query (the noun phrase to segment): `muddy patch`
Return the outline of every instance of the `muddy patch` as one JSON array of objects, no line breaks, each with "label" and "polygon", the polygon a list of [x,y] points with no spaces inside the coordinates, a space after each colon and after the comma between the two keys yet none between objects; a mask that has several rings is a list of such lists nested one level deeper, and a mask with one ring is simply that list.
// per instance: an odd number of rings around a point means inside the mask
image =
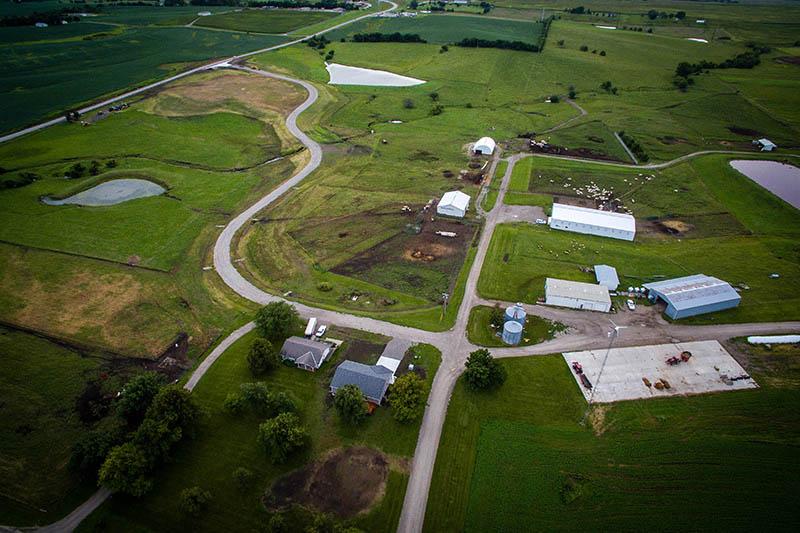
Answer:
[{"label": "muddy patch", "polygon": [[760,137],[764,135],[757,130],[747,128],[733,125],[735,126],[728,126],[727,128],[730,132],[740,136],[755,137]]},{"label": "muddy patch", "polygon": [[786,64],[791,65],[800,66],[800,56],[782,56],[774,59],[775,62],[782,64]]},{"label": "muddy patch", "polygon": [[590,148],[584,147],[580,147],[572,149],[560,146],[548,144],[544,146],[540,146],[532,143],[530,147],[531,152],[556,155],[560,155],[566,157],[572,157],[608,161],[622,162],[622,160],[606,153]]},{"label": "muddy patch", "polygon": [[367,511],[383,498],[389,471],[389,459],[376,450],[364,447],[354,447],[334,451],[324,458],[302,468],[289,473],[276,480],[263,499],[264,505],[271,511],[279,511],[296,504],[321,512],[334,514],[342,518],[349,518]]}]

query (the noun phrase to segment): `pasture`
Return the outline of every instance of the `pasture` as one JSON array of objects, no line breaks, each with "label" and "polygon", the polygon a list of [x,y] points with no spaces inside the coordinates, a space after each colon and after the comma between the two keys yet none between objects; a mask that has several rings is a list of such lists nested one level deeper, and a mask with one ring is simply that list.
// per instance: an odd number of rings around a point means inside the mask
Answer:
[{"label": "pasture", "polygon": [[[118,497],[107,503],[95,517],[112,527],[163,529],[181,528],[188,519],[180,512],[175,495],[188,486],[199,485],[212,492],[214,497],[208,512],[200,520],[190,520],[193,529],[199,531],[248,531],[261,528],[271,518],[262,503],[262,497],[275,479],[339,448],[362,445],[386,454],[390,462],[390,475],[383,498],[368,512],[349,520],[336,517],[337,522],[371,531],[395,531],[408,476],[407,466],[416,444],[419,422],[403,425],[393,420],[390,406],[381,406],[360,426],[354,428],[342,423],[331,403],[326,400],[328,385],[336,366],[344,359],[354,359],[374,364],[388,339],[356,331],[333,329],[331,335],[346,342],[318,372],[312,373],[282,365],[263,380],[272,391],[286,393],[298,405],[298,413],[312,438],[309,449],[292,457],[285,465],[273,465],[256,441],[260,417],[248,412],[236,417],[222,409],[227,394],[239,391],[239,384],[256,381],[247,367],[246,354],[256,335],[251,333],[236,343],[212,367],[192,394],[209,414],[196,439],[177,449],[173,461],[160,472],[155,490],[140,500]],[[440,354],[435,348],[423,344],[418,350],[420,357],[414,363],[425,369],[428,387],[439,364]],[[232,474],[237,467],[245,467],[254,472],[254,481],[244,492],[236,487]],[[287,519],[294,524],[306,524],[311,522],[308,511],[290,510]]]},{"label": "pasture", "polygon": [[252,33],[281,34],[296,30],[303,27],[323,22],[336,17],[336,13],[313,11],[301,11],[278,9],[272,10],[246,9],[232,12],[228,12],[200,18],[195,22],[193,26],[205,27]]},{"label": "pasture", "polygon": [[404,33],[417,34],[429,43],[446,44],[460,41],[465,38],[476,38],[486,40],[496,40],[519,41],[537,45],[545,28],[540,22],[479,17],[431,14],[411,18],[405,17],[367,19],[331,32],[329,39],[333,41],[349,37],[357,33]]},{"label": "pasture", "polygon": [[587,406],[560,355],[503,360],[509,379],[496,393],[471,393],[461,379],[455,388],[442,435],[425,520],[425,531],[483,531],[497,528],[508,531],[588,528],[602,530],[637,530],[643,523],[666,524],[676,528],[755,527],[766,521],[780,528],[793,529],[797,524],[790,501],[799,487],[793,459],[794,440],[800,420],[792,406],[798,400],[798,352],[796,347],[776,353],[741,346],[746,370],[765,386],[757,390],[677,398],[623,402],[608,406],[595,406],[584,416]]}]

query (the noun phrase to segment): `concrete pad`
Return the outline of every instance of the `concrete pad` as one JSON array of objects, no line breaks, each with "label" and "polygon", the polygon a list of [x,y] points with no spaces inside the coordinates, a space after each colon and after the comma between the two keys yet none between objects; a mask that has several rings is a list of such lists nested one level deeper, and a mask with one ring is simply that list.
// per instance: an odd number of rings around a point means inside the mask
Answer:
[{"label": "concrete pad", "polygon": [[[751,378],[733,381],[729,379],[748,375],[736,361],[716,340],[647,346],[618,348],[563,353],[563,357],[586,400],[592,403],[607,403],[619,401],[757,388],[756,382]],[[572,361],[580,362],[584,373],[593,385],[593,389],[586,389],[572,368]],[[684,350],[693,353],[688,362],[682,362],[674,366],[667,365],[666,360],[673,356],[679,356]],[[658,390],[654,385],[663,378],[671,385],[669,389]],[[645,385],[643,378],[650,380],[651,387]]]}]

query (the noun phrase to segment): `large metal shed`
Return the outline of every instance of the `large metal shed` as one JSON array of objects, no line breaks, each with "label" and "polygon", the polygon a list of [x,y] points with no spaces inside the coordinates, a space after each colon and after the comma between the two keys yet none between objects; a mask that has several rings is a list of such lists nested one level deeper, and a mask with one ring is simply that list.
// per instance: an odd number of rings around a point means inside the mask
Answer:
[{"label": "large metal shed", "polygon": [[675,320],[692,316],[733,308],[739,305],[741,298],[739,294],[726,282],[714,277],[700,274],[657,282],[643,284],[649,290],[649,297],[651,301],[663,300],[667,305],[665,314]]},{"label": "large metal shed", "polygon": [[612,212],[557,203],[553,203],[552,214],[549,220],[550,228],[555,229],[632,241],[635,237],[636,227],[634,217],[628,214]]}]

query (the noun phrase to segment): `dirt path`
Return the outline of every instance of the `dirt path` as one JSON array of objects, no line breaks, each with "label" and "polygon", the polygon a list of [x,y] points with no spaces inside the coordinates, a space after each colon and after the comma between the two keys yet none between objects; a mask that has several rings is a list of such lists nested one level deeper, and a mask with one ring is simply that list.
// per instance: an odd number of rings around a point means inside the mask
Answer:
[{"label": "dirt path", "polygon": [[564,96],[564,100],[571,106],[576,109],[579,113],[578,115],[570,118],[544,131],[540,132],[540,135],[551,133],[557,131],[566,127],[583,117],[587,116],[589,113],[573,100]]}]

